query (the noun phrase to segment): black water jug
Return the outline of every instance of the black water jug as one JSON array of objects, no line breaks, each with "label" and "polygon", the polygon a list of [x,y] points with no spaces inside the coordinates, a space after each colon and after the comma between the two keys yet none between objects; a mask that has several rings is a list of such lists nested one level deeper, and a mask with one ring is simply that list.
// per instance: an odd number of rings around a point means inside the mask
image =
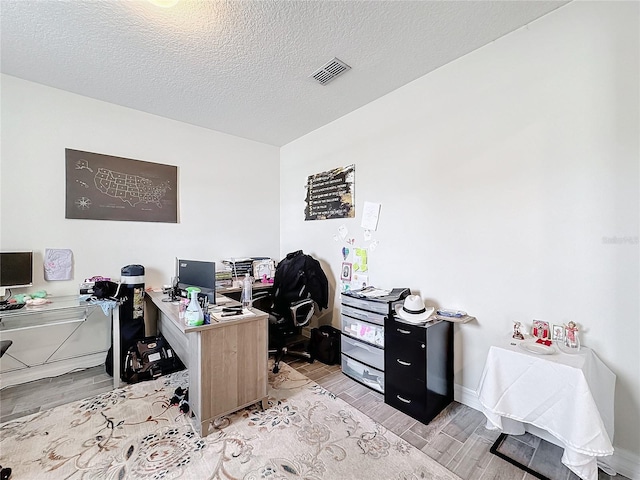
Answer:
[{"label": "black water jug", "polygon": [[[145,338],[144,311],[144,295],[145,291],[144,276],[145,271],[143,265],[128,265],[121,268],[121,282],[118,295],[119,302],[120,338],[120,378],[126,382],[124,367],[128,349],[139,340]],[[105,367],[108,374],[113,376],[113,344],[108,352]]]}]

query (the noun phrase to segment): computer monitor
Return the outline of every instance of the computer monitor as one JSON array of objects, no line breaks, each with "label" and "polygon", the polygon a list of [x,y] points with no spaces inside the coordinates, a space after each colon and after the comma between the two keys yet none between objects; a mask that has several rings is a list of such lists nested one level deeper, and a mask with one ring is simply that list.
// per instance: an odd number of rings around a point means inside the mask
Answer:
[{"label": "computer monitor", "polygon": [[5,296],[5,289],[31,287],[33,280],[33,251],[13,251],[11,252],[0,252],[0,296]]},{"label": "computer monitor", "polygon": [[193,286],[198,288],[202,291],[199,296],[207,295],[211,304],[215,303],[215,285],[216,281],[215,270],[215,262],[201,261],[181,259],[176,259],[176,275],[178,279],[178,294],[183,297],[188,297],[186,287]]}]

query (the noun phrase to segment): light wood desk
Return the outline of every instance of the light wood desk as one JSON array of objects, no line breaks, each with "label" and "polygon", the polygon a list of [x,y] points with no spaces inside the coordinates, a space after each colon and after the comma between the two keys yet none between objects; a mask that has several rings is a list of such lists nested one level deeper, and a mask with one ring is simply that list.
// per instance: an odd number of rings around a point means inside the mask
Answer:
[{"label": "light wood desk", "polygon": [[268,371],[268,333],[267,314],[253,308],[254,316],[214,323],[197,327],[189,327],[179,320],[179,307],[171,303],[161,301],[167,296],[159,292],[150,292],[146,296],[158,310],[157,329],[167,340],[189,371],[189,405],[196,418],[196,424],[201,436],[207,436],[210,423],[217,418],[258,402],[266,408]]}]

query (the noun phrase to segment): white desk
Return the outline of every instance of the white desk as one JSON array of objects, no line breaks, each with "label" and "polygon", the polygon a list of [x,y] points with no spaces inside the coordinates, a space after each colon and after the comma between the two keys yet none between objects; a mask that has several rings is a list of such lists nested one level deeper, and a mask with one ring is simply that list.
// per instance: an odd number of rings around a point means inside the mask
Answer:
[{"label": "white desk", "polygon": [[120,302],[118,301],[107,299],[97,299],[90,302],[91,305],[97,305],[101,307],[105,315],[111,320],[112,336],[112,360],[113,384],[115,390],[122,385],[120,374],[121,367],[120,363],[121,359],[120,353],[121,347],[120,322],[119,312]]},{"label": "white desk", "polygon": [[598,480],[597,462],[613,454],[615,376],[590,349],[583,347],[578,354],[565,354],[557,349],[554,355],[536,355],[510,343],[521,343],[507,340],[500,346],[491,346],[478,389],[478,396],[487,420],[487,429],[501,429],[504,433],[518,435],[525,433],[525,426],[531,425],[549,433],[556,439],[555,443],[564,448],[562,463],[584,480]]},{"label": "white desk", "polygon": [[10,340],[14,343],[0,361],[0,384],[4,387],[63,374],[78,369],[92,367],[104,362],[104,353],[108,348],[110,341],[110,326],[106,320],[110,317],[103,316],[96,305],[80,300],[77,295],[47,297],[51,302],[41,305],[28,305],[20,309],[0,312],[0,340]]}]

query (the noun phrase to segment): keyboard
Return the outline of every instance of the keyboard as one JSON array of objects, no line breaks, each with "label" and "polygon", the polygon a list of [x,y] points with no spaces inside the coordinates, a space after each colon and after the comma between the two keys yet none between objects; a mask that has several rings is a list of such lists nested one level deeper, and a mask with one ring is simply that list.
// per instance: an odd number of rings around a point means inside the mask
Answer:
[{"label": "keyboard", "polygon": [[16,310],[26,306],[26,303],[2,303],[4,304],[0,304],[0,312],[7,311]]}]

